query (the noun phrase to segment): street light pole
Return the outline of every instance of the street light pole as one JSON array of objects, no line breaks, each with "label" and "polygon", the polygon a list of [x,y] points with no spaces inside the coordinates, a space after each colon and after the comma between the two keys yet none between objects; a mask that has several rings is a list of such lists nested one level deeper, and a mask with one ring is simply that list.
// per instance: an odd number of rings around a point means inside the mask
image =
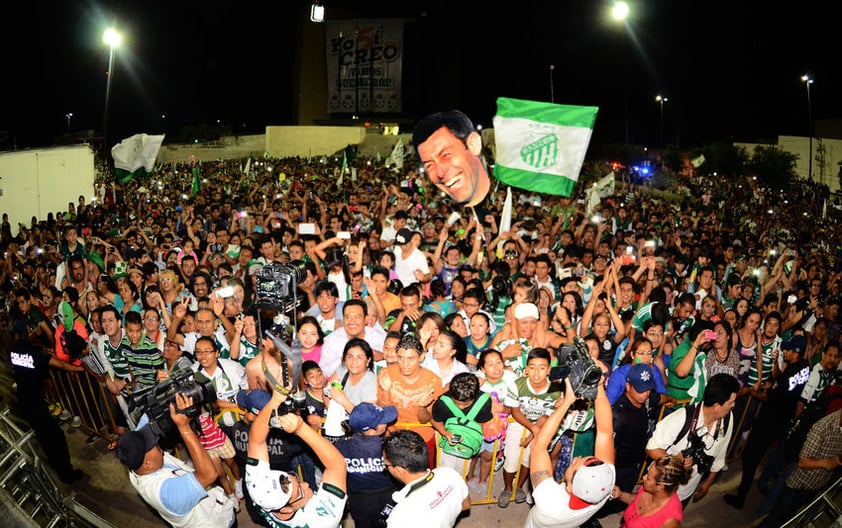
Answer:
[{"label": "street light pole", "polygon": [[660,105],[660,144],[662,148],[664,145],[664,103],[668,101],[669,99],[658,94],[655,99]]},{"label": "street light pole", "polygon": [[623,82],[625,143],[629,144],[629,125],[628,90],[628,68],[626,54],[626,34],[625,21],[629,14],[630,9],[628,3],[624,1],[619,1],[614,3],[611,11],[612,17],[622,25],[622,36]]},{"label": "street light pole", "polygon": [[551,103],[554,103],[554,84],[553,79],[554,65],[550,64],[549,69],[550,91]]},{"label": "street light pole", "polygon": [[67,130],[69,133],[70,129],[70,123],[72,116],[73,118],[73,113],[71,112],[67,113],[66,112],[67,126]]},{"label": "street light pole", "polygon": [[805,83],[806,89],[808,108],[808,123],[809,145],[808,170],[808,178],[812,181],[812,164],[813,156],[812,147],[813,127],[813,123],[811,101],[811,93],[810,86],[815,81],[811,78],[806,74],[802,75],[801,80]]},{"label": "street light pole", "polygon": [[109,58],[107,74],[105,101],[103,119],[103,150],[107,149],[107,135],[108,115],[111,85],[113,75],[114,59],[114,49],[119,46],[122,40],[122,35],[113,28],[108,28],[103,35],[103,42],[109,46]]}]

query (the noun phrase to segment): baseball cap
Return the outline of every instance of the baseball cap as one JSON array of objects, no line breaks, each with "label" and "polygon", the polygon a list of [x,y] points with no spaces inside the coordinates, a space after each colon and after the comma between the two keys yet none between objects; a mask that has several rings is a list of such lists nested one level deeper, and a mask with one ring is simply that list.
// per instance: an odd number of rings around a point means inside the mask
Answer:
[{"label": "baseball cap", "polygon": [[397,233],[395,237],[395,242],[399,244],[406,244],[411,240],[413,232],[407,228],[401,228]]},{"label": "baseball cap", "polygon": [[376,427],[381,424],[390,423],[397,419],[397,412],[396,407],[390,406],[380,407],[368,402],[364,402],[355,406],[350,414],[349,423],[354,431],[363,432]]},{"label": "baseball cap", "polygon": [[531,317],[535,319],[539,319],[539,313],[538,309],[536,305],[531,303],[521,303],[516,307],[514,312],[514,316],[516,320],[520,320],[529,317]]},{"label": "baseball cap", "polygon": [[247,411],[258,414],[271,399],[271,395],[266,391],[259,389],[253,389],[251,390],[242,390],[237,393],[236,401],[239,406]]},{"label": "baseball cap", "polygon": [[801,335],[793,335],[789,340],[785,341],[781,344],[781,351],[792,350],[797,352],[802,355],[806,348],[806,340],[805,336]]},{"label": "baseball cap", "polygon": [[121,435],[117,445],[116,452],[118,458],[122,464],[132,470],[136,470],[141,467],[147,452],[157,445],[157,437],[148,424],[138,430],[129,432]]},{"label": "baseball cap", "polygon": [[631,384],[636,391],[641,393],[650,390],[654,390],[656,387],[654,380],[653,372],[650,366],[645,364],[640,363],[638,364],[634,364],[628,371],[626,377],[626,381]]},{"label": "baseball cap", "polygon": [[572,509],[581,509],[601,502],[611,493],[615,480],[613,466],[607,464],[596,458],[590,458],[575,472],[572,484],[572,492],[569,504]]},{"label": "baseball cap", "polygon": [[271,469],[269,462],[249,458],[246,465],[245,478],[247,488],[253,503],[266,511],[275,511],[280,509],[288,503],[290,498],[290,486],[285,491],[281,484],[281,479],[291,480],[286,472]]}]

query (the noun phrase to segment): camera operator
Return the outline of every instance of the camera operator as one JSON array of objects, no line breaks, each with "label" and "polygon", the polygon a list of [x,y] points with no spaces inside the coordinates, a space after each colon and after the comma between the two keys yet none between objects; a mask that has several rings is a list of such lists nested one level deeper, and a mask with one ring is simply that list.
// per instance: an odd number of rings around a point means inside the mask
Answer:
[{"label": "camera operator", "polygon": [[691,499],[701,500],[714,482],[717,474],[725,464],[725,457],[734,427],[731,410],[734,406],[739,388],[739,383],[736,378],[728,374],[717,374],[708,380],[702,402],[673,412],[658,423],[646,447],[646,454],[655,461],[667,455],[684,454],[686,466],[694,468],[688,483],[679,487],[678,495],[685,508]]},{"label": "camera operator", "polygon": [[228,499],[222,489],[217,486],[205,491],[218,477],[210,457],[191,428],[189,418],[185,411],[193,406],[193,398],[178,392],[169,407],[170,419],[180,434],[195,468],[192,470],[180,460],[165,452],[158,446],[158,440],[145,416],[141,420],[141,426],[136,430],[122,435],[117,446],[117,457],[130,470],[129,477],[132,484],[144,500],[148,503],[173,527],[191,527],[226,528],[232,526],[236,520],[234,509],[236,501]]}]

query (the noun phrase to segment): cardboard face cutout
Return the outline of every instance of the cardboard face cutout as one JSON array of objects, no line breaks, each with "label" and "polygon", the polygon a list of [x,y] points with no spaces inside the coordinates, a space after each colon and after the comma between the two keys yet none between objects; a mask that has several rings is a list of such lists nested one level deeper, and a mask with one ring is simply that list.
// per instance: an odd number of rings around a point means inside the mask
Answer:
[{"label": "cardboard face cutout", "polygon": [[488,193],[491,185],[490,177],[481,159],[482,143],[481,137],[465,114],[456,110],[429,115],[421,120],[415,129],[413,140],[426,175],[435,186],[449,196],[456,202],[466,207],[475,206],[484,200]]}]

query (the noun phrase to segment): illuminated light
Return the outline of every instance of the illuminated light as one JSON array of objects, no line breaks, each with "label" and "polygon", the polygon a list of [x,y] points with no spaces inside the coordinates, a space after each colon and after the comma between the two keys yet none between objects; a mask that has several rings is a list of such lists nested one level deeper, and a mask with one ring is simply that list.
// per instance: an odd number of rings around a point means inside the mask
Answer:
[{"label": "illuminated light", "polygon": [[769,209],[768,212],[768,214],[774,214],[774,213],[773,209]]},{"label": "illuminated light", "polygon": [[313,3],[311,7],[310,18],[311,22],[320,23],[324,21],[325,10],[324,6],[320,5],[317,3]]},{"label": "illuminated light", "polygon": [[617,21],[621,21],[627,18],[629,14],[629,7],[628,3],[624,1],[620,1],[615,3],[612,8],[611,13],[612,17]]},{"label": "illuminated light", "polygon": [[119,46],[122,41],[122,35],[113,28],[108,28],[103,35],[103,42],[110,47],[114,48]]}]

